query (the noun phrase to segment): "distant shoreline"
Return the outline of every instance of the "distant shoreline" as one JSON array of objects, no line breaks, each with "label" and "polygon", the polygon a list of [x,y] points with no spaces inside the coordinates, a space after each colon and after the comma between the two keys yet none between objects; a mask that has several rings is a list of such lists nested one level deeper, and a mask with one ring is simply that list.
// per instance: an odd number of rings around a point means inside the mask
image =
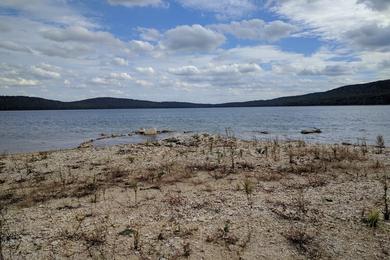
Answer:
[{"label": "distant shoreline", "polygon": [[281,107],[304,106],[339,106],[362,105],[390,105],[390,80],[379,81],[361,84],[345,86],[323,92],[312,93],[303,95],[283,97],[267,100],[257,100],[241,102],[232,102],[216,104],[208,104],[184,102],[159,102],[119,98],[103,97],[70,102],[65,102],[35,97],[19,96],[0,96],[0,111],[31,110],[63,110],[96,109],[139,109],[178,108],[207,108],[230,107]]},{"label": "distant shoreline", "polygon": [[390,106],[390,104],[369,104],[357,105],[352,104],[348,105],[290,105],[280,106],[282,105],[268,106],[221,106],[199,107],[157,107],[145,108],[141,107],[137,108],[85,108],[81,109],[77,108],[53,109],[26,109],[4,110],[0,110],[0,112],[17,112],[38,111],[77,111],[100,110],[141,110],[145,109],[145,110],[176,109],[213,109],[236,108],[273,108],[302,107],[354,107],[354,106],[358,107],[362,106],[367,107],[379,106],[383,107]]}]

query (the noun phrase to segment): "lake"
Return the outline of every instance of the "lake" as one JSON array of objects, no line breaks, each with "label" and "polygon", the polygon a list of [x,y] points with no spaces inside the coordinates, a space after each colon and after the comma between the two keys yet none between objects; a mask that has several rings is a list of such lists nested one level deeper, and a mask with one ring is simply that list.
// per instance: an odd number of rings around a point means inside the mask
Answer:
[{"label": "lake", "polygon": [[[0,151],[12,153],[19,152],[38,151],[77,147],[81,143],[86,140],[96,138],[102,133],[113,134],[126,134],[137,129],[153,127],[160,129],[170,129],[178,132],[189,131],[196,133],[206,132],[224,134],[226,128],[231,128],[237,137],[245,139],[268,139],[272,138],[287,139],[298,139],[313,142],[329,143],[344,142],[356,143],[358,138],[365,138],[368,143],[374,143],[377,135],[383,135],[386,143],[390,143],[390,106],[328,106],[324,107],[268,107],[246,108],[213,108],[179,109],[132,109],[110,110],[75,110],[53,111],[6,111],[0,112]],[[105,145],[146,141],[141,137],[123,137],[104,141],[97,145]],[[300,130],[315,127],[322,129],[322,134],[302,135]],[[260,131],[269,131],[268,135],[261,134]]]}]

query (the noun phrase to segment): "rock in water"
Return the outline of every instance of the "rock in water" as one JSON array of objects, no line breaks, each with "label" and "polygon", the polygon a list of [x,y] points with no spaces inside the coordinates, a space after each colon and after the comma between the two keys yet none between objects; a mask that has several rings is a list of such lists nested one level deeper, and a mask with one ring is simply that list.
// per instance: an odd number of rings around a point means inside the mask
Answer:
[{"label": "rock in water", "polygon": [[322,131],[320,129],[316,128],[313,128],[309,129],[305,129],[301,131],[301,134],[309,134],[318,133],[322,133]]},{"label": "rock in water", "polygon": [[149,129],[145,129],[144,134],[145,135],[157,135],[157,133],[158,133],[156,128],[147,128]]},{"label": "rock in water", "polygon": [[145,134],[145,129],[143,128],[141,128],[133,133],[138,134],[142,135]]}]

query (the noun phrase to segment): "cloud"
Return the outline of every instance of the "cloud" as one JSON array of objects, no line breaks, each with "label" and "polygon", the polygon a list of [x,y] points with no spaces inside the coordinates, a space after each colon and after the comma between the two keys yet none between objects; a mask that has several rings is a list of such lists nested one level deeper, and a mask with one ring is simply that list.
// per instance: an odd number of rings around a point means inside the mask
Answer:
[{"label": "cloud", "polygon": [[144,41],[132,40],[129,44],[129,50],[134,53],[136,54],[140,54],[144,53],[151,52],[154,50],[154,46],[148,42]]},{"label": "cloud", "polygon": [[92,42],[99,43],[103,42],[108,43],[114,43],[118,44],[120,41],[116,39],[113,35],[107,32],[99,31],[92,31],[80,26],[73,26],[62,29],[58,28],[54,28],[43,30],[41,33],[44,38],[52,40],[58,42],[66,42],[70,41],[77,42]]},{"label": "cloud", "polygon": [[153,83],[143,80],[135,80],[135,82],[136,84],[144,87],[148,87],[153,86]]},{"label": "cloud", "polygon": [[138,7],[155,6],[161,6],[163,5],[163,1],[159,0],[108,0],[108,3],[112,5],[120,5],[128,7]]},{"label": "cloud", "polygon": [[27,0],[2,0],[0,3],[0,8],[4,8],[9,9],[15,11],[21,15],[30,18],[34,20],[42,20],[48,22],[53,22],[57,24],[77,26],[95,27],[96,25],[73,8],[70,8],[66,1],[58,0],[33,0],[35,1]]},{"label": "cloud", "polygon": [[0,86],[4,87],[11,86],[18,87],[35,86],[39,84],[41,83],[37,80],[27,79],[20,77],[13,78],[1,77],[0,75]]},{"label": "cloud", "polygon": [[23,46],[20,45],[11,41],[5,41],[1,42],[0,40],[0,48],[13,51],[21,52],[32,53],[32,50],[30,48]]},{"label": "cloud", "polygon": [[137,67],[136,70],[141,73],[146,74],[147,74],[151,75],[155,73],[155,70],[151,67]]},{"label": "cloud", "polygon": [[177,0],[184,7],[206,12],[214,13],[218,19],[238,18],[251,13],[257,10],[258,8],[255,3],[251,0],[222,0],[218,1],[202,0]]},{"label": "cloud", "polygon": [[114,72],[110,74],[110,78],[112,79],[127,80],[133,80],[133,77],[131,76],[127,73],[123,72],[119,73]]},{"label": "cloud", "polygon": [[142,40],[147,41],[158,41],[161,37],[161,35],[159,31],[155,29],[151,28],[148,28],[138,27],[137,30],[138,31],[140,35],[139,35]]},{"label": "cloud", "polygon": [[[148,22],[136,21],[127,29],[130,34],[120,34],[125,40],[121,40],[116,35],[119,24],[99,24],[106,21],[106,9],[97,17],[90,4],[81,4],[77,1],[59,0],[15,0],[0,1],[0,20],[0,95],[19,95],[22,87],[27,94],[66,100],[72,100],[89,97],[118,95],[135,99],[171,100],[201,102],[220,102],[268,98],[325,90],[345,84],[379,79],[388,77],[390,70],[389,62],[390,58],[389,43],[390,10],[376,1],[343,0],[336,3],[332,0],[276,0],[267,11],[260,4],[264,0],[192,1],[180,0],[174,1],[197,13],[192,17],[199,20],[203,25],[184,25],[168,28],[154,20]],[[285,37],[292,37],[299,39],[285,51],[286,45],[276,42]],[[313,43],[317,49],[312,54],[301,51]],[[271,11],[266,20],[247,18],[253,15],[260,16]],[[234,21],[217,22],[209,15]],[[171,14],[179,7],[161,11]],[[294,50],[298,41],[304,44]],[[171,1],[160,0],[166,4]],[[152,26],[147,28],[137,26]]]},{"label": "cloud", "polygon": [[75,45],[51,44],[46,44],[48,45],[44,45],[36,47],[36,50],[40,53],[47,56],[54,57],[59,57],[68,59],[73,58],[81,58],[91,53],[92,49],[84,45]]},{"label": "cloud", "polygon": [[385,51],[390,51],[390,26],[385,27],[381,27],[375,24],[367,24],[355,30],[350,31],[346,33],[347,40],[356,45],[363,48],[376,49],[382,49]]},{"label": "cloud", "polygon": [[215,49],[225,42],[225,37],[219,33],[206,28],[200,25],[193,25],[191,26],[186,25],[182,26],[179,26],[173,29],[171,29],[165,32],[163,41],[162,42],[163,46],[169,50],[180,51],[210,51]]},{"label": "cloud", "polygon": [[107,79],[99,77],[96,77],[92,79],[91,82],[92,83],[102,85],[109,85],[112,83]]},{"label": "cloud", "polygon": [[105,76],[101,77],[96,77],[91,80],[90,79],[90,83],[95,84],[108,86],[115,87],[113,86],[118,86],[120,87],[126,85],[126,86],[131,85],[137,85],[145,87],[148,87],[153,86],[153,83],[149,81],[142,79],[138,79],[125,72],[112,72]]},{"label": "cloud", "polygon": [[363,3],[367,5],[367,6],[376,10],[381,10],[386,9],[390,7],[390,1],[388,0],[358,0],[358,3]]},{"label": "cloud", "polygon": [[345,66],[337,65],[328,65],[318,70],[310,68],[303,69],[303,70],[299,72],[299,75],[310,76],[319,76],[323,75],[328,76],[338,76],[345,75],[353,73],[352,72],[351,68]]},{"label": "cloud", "polygon": [[365,0],[361,1],[353,0],[347,0],[339,1],[336,6],[333,0],[320,0],[316,1],[306,0],[276,0],[272,8],[276,13],[299,24],[306,29],[306,32],[329,41],[334,41],[355,47],[382,48],[389,44],[386,38],[389,38],[390,18],[390,13],[389,9],[374,9],[367,6],[377,6],[388,5],[383,1]]},{"label": "cloud", "polygon": [[112,62],[112,64],[119,66],[127,66],[128,64],[128,60],[124,59],[125,58],[115,57]]},{"label": "cloud", "polygon": [[53,79],[57,79],[61,78],[61,75],[59,71],[60,70],[59,68],[48,64],[42,63],[43,64],[31,66],[31,70],[32,74],[39,77]]},{"label": "cloud", "polygon": [[200,72],[196,66],[189,65],[191,66],[185,66],[177,68],[170,68],[168,71],[173,74],[181,76],[189,76],[197,74],[201,73]]},{"label": "cloud", "polygon": [[226,34],[230,34],[240,39],[261,40],[272,42],[276,41],[282,38],[290,36],[292,33],[297,31],[297,27],[279,20],[274,21],[267,23],[262,20],[258,19],[253,19],[251,20],[243,20],[239,22],[235,21],[228,24],[217,24],[209,26],[211,28],[219,32]]},{"label": "cloud", "polygon": [[170,68],[168,71],[173,74],[180,76],[203,76],[207,75],[212,76],[221,75],[230,76],[234,74],[239,74],[241,75],[253,73],[257,73],[262,71],[261,67],[257,64],[252,63],[250,64],[229,64],[217,65],[211,64],[205,67],[199,68],[192,65],[175,68]]}]

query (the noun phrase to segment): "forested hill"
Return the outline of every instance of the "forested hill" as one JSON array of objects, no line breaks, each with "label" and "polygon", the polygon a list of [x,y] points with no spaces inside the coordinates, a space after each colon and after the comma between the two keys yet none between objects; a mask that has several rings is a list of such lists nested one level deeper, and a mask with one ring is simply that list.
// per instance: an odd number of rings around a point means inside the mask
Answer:
[{"label": "forested hill", "polygon": [[95,98],[71,102],[64,102],[45,99],[41,98],[21,96],[0,96],[0,110],[57,110],[80,109],[124,109],[147,108],[188,108],[211,107],[208,105],[180,102],[157,102],[137,100],[130,99],[114,98],[102,97],[104,98]]},{"label": "forested hill", "polygon": [[18,96],[0,96],[0,110],[51,110],[74,109],[98,109],[153,108],[193,108],[216,107],[245,107],[268,106],[307,106],[330,105],[390,105],[390,80],[385,80],[362,84],[352,85],[342,87],[327,91],[297,96],[284,97],[268,100],[258,100],[252,101],[217,104],[201,104],[181,102],[157,102],[117,98],[96,98],[70,102],[63,102],[34,97]]},{"label": "forested hill", "polygon": [[236,102],[216,105],[222,107],[245,107],[268,106],[308,106],[331,105],[390,105],[390,80],[385,80],[383,81],[379,81],[361,84],[344,86],[324,92],[320,92],[296,96],[283,97],[269,100],[260,100],[244,102]]}]

